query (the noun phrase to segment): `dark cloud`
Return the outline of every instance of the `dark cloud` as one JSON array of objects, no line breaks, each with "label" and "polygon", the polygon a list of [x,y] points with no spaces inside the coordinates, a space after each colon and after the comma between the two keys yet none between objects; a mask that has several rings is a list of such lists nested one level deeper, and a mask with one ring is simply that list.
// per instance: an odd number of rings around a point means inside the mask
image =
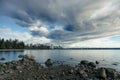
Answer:
[{"label": "dark cloud", "polygon": [[[119,19],[120,14],[119,13],[120,5],[120,1],[118,0],[74,0],[65,1],[65,0],[21,0],[0,0],[0,15],[8,16],[9,17],[15,21],[18,24],[22,26],[30,28],[32,26],[38,28],[32,28],[31,33],[33,36],[37,36],[41,37],[42,36],[55,40],[67,41],[74,40],[81,40],[92,39],[98,37],[105,36],[102,34],[106,34],[106,35],[110,34],[109,31],[120,28],[120,23],[119,25],[120,17]],[[45,29],[40,29],[40,27],[45,27]],[[117,34],[120,32],[118,31],[115,33]],[[115,22],[113,24],[113,21],[117,21]],[[57,26],[56,24],[57,22]]]}]

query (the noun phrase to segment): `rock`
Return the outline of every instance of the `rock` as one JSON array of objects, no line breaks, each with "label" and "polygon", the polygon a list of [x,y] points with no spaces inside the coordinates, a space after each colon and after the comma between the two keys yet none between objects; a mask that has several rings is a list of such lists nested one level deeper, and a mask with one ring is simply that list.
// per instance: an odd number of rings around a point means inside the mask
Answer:
[{"label": "rock", "polygon": [[117,74],[115,70],[115,69],[110,68],[106,68],[106,70],[107,76],[113,79],[116,78]]},{"label": "rock", "polygon": [[65,72],[61,72],[63,73],[60,75],[65,76]]},{"label": "rock", "polygon": [[86,65],[90,62],[86,60],[83,60],[79,63],[81,64]]},{"label": "rock", "polygon": [[88,77],[87,73],[86,73],[82,74],[83,79],[84,78],[87,78]]},{"label": "rock", "polygon": [[68,72],[69,74],[73,74],[74,72],[73,68],[72,70],[71,68]]},{"label": "rock", "polygon": [[111,65],[119,66],[118,65],[119,63],[116,62]]},{"label": "rock", "polygon": [[88,66],[95,68],[96,66],[96,64],[92,62],[90,62],[89,64],[88,62]]},{"label": "rock", "polygon": [[84,70],[80,70],[80,73],[81,75],[85,73],[85,71]]},{"label": "rock", "polygon": [[70,58],[72,60],[75,58]]},{"label": "rock", "polygon": [[2,68],[6,68],[8,66],[4,63],[2,63],[1,66]]},{"label": "rock", "polygon": [[17,57],[22,58],[24,57],[24,55],[20,55]]},{"label": "rock", "polygon": [[15,66],[15,70],[19,70],[23,68],[20,66]]},{"label": "rock", "polygon": [[[8,80],[8,79],[11,80],[119,80],[120,78],[119,71],[118,73],[115,69],[107,68],[99,68],[99,70],[96,66],[96,68],[92,68],[95,67],[96,63],[85,61],[81,61],[81,65],[71,66],[63,64],[62,66],[60,65],[55,66],[51,67],[48,66],[52,66],[54,64],[52,60],[50,59],[48,59],[45,63],[48,67],[48,68],[40,66],[42,65],[34,61],[31,61],[28,57],[24,57],[24,58],[23,62],[22,60],[9,62],[4,62],[6,63],[1,62],[0,65],[0,80],[5,80],[3,79]],[[83,65],[84,64],[86,65]],[[14,79],[11,79],[12,78]]]},{"label": "rock", "polygon": [[53,61],[50,59],[48,59],[45,63],[46,66],[49,67],[53,65]]},{"label": "rock", "polygon": [[80,75],[83,79],[84,78],[88,77],[87,73],[83,70],[80,70]]},{"label": "rock", "polygon": [[54,78],[53,74],[52,76],[51,74],[49,77],[50,80],[53,80]]},{"label": "rock", "polygon": [[106,79],[107,77],[106,70],[104,68],[100,68],[99,71],[98,76],[99,74],[99,78]]},{"label": "rock", "polygon": [[19,72],[20,73],[22,73],[21,69]]},{"label": "rock", "polygon": [[99,62],[97,61],[94,63],[99,64]]},{"label": "rock", "polygon": [[35,59],[35,56],[32,54],[26,54],[25,56],[30,59],[33,60]]},{"label": "rock", "polygon": [[35,56],[32,54],[27,54],[25,55],[24,55],[22,59],[25,60],[26,60],[29,61],[27,60],[31,61],[35,61]]},{"label": "rock", "polygon": [[5,60],[5,58],[3,57],[1,58],[0,59],[1,60]]}]

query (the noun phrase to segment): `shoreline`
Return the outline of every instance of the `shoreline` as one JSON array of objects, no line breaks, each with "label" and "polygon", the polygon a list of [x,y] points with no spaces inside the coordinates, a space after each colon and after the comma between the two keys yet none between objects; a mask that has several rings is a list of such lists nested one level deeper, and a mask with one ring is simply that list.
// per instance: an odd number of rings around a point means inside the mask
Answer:
[{"label": "shoreline", "polygon": [[120,48],[64,48],[60,49],[0,49],[0,53],[2,51],[18,51],[31,50],[120,50]]},{"label": "shoreline", "polygon": [[5,51],[24,51],[26,49],[0,49],[0,52]]},{"label": "shoreline", "polygon": [[114,69],[111,68],[99,67],[96,65],[100,63],[98,61],[94,62],[90,62],[86,60],[79,61],[81,62],[74,67],[64,64],[61,64],[57,66],[52,66],[54,65],[54,61],[53,61],[50,59],[49,59],[45,62],[46,66],[47,67],[42,66],[39,62],[38,64],[34,59],[34,56],[30,55],[20,55],[21,60],[17,61],[6,62],[4,63],[5,62],[0,62],[0,80],[7,80],[5,79],[10,80],[120,80],[120,73]]}]

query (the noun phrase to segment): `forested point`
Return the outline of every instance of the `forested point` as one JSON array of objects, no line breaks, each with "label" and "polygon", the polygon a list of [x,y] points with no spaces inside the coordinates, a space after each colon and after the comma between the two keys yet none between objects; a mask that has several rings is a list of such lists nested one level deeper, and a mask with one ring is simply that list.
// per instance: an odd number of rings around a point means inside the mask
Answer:
[{"label": "forested point", "polygon": [[52,46],[52,47],[47,45],[41,44],[31,44],[33,43],[29,44],[26,44],[22,41],[20,41],[16,39],[15,40],[9,39],[5,40],[4,38],[0,38],[0,49],[52,49],[50,48],[59,49],[63,48],[60,46]]},{"label": "forested point", "polygon": [[23,41],[18,41],[17,39],[13,40],[11,39],[7,40],[9,39],[5,40],[4,38],[0,38],[0,49],[24,49],[25,47],[25,45]]}]

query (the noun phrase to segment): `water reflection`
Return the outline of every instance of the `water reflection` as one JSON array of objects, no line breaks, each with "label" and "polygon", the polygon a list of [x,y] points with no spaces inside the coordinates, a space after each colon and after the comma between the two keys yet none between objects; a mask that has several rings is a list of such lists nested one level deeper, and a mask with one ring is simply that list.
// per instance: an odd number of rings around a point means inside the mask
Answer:
[{"label": "water reflection", "polygon": [[53,59],[55,61],[65,62],[65,64],[67,64],[74,65],[78,63],[82,60],[88,60],[93,62],[98,61],[100,62],[100,65],[98,65],[104,67],[108,67],[112,68],[111,67],[119,70],[120,71],[119,65],[120,66],[119,64],[117,65],[119,66],[112,65],[115,61],[115,63],[119,63],[119,62],[120,60],[120,50],[41,50],[35,51],[37,50],[34,50],[30,51],[26,51],[25,54],[31,53],[31,54],[35,55],[36,58],[35,58],[37,62],[43,63],[49,58]]},{"label": "water reflection", "polygon": [[9,62],[14,60],[18,60],[21,59],[17,57],[21,54],[24,54],[24,51],[0,51],[0,58],[5,58],[5,60],[0,60],[0,62]]}]

